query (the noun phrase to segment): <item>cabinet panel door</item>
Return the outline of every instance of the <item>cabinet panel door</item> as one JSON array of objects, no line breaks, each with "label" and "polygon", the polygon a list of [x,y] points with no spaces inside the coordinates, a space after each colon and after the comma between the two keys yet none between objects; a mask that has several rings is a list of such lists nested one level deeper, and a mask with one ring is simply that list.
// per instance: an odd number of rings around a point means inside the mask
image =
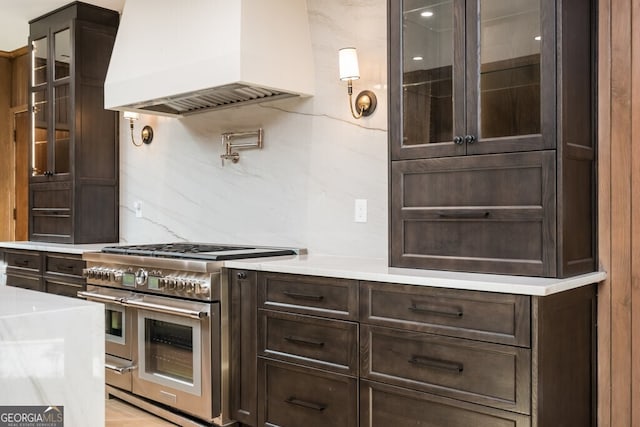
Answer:
[{"label": "cabinet panel door", "polygon": [[393,162],[391,169],[391,234],[394,238],[391,244],[391,266],[420,268],[542,276],[552,276],[556,273],[555,166],[555,153],[549,152],[520,153]]},{"label": "cabinet panel door", "polygon": [[361,426],[366,427],[408,426],[425,427],[526,427],[531,425],[529,416],[499,410],[480,405],[471,404],[451,399],[368,381],[360,381],[360,417],[362,421]]}]

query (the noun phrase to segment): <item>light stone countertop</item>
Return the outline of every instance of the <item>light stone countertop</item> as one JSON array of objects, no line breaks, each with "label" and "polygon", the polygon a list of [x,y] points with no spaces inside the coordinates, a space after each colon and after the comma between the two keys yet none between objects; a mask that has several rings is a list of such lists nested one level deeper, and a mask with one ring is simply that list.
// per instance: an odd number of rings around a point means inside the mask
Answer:
[{"label": "light stone countertop", "polygon": [[600,282],[606,279],[606,272],[595,272],[563,279],[456,272],[432,270],[405,269],[388,267],[386,259],[382,259],[313,255],[293,256],[224,261],[225,268],[231,268],[252,270],[361,280],[448,288],[541,296],[545,296],[591,284]]},{"label": "light stone countertop", "polygon": [[0,286],[0,385],[0,406],[43,405],[42,412],[50,406],[63,407],[64,425],[75,426],[93,426],[104,425],[105,410],[104,405],[104,308],[102,304],[8,286]]},{"label": "light stone countertop", "polygon": [[67,244],[43,242],[23,241],[16,241],[12,242],[0,242],[0,249],[17,249],[52,252],[72,254],[83,254],[84,252],[95,251],[100,251],[103,247],[111,245],[116,245],[119,243],[77,244]]}]

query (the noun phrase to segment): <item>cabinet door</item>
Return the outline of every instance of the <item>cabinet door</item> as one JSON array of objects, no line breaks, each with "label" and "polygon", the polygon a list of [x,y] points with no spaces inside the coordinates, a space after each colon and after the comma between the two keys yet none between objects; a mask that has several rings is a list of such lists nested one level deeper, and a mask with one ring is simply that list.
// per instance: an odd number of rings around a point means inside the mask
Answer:
[{"label": "cabinet door", "polygon": [[231,302],[230,313],[231,339],[231,360],[234,362],[230,364],[231,397],[230,396],[231,417],[246,426],[257,426],[257,349],[256,345],[257,335],[256,329],[257,325],[257,310],[256,295],[257,273],[253,271],[237,270],[229,270],[229,277]]},{"label": "cabinet door", "polygon": [[391,169],[391,237],[391,265],[395,267],[421,268],[554,277],[556,273],[556,219],[554,151],[517,153],[393,162]]},{"label": "cabinet door", "polygon": [[506,2],[502,0],[459,1],[413,0],[393,1],[389,3],[389,111],[391,156],[392,160],[538,150],[555,147],[555,45],[554,2],[545,0]]}]

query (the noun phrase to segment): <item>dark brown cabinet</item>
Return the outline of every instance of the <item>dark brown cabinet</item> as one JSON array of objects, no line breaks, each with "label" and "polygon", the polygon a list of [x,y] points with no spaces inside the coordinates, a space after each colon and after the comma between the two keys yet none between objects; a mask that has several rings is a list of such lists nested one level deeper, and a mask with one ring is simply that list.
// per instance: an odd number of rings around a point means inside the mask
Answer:
[{"label": "dark brown cabinet", "polygon": [[358,315],[358,282],[353,280],[272,273],[258,273],[258,316],[257,339],[258,371],[258,425],[287,427],[308,426],[327,426],[358,427],[358,403],[359,329],[357,321]]},{"label": "dark brown cabinet", "polygon": [[30,85],[31,133],[29,206],[29,239],[35,241],[75,243],[113,242],[118,240],[118,112],[103,110],[104,81],[119,21],[117,12],[78,2],[74,2],[30,22],[30,41],[32,64],[32,76]]},{"label": "dark brown cabinet", "polygon": [[390,255],[390,266],[550,277],[566,277],[595,270],[594,92],[593,87],[595,72],[594,2],[541,0],[529,2],[464,1],[388,1],[389,36]]},{"label": "dark brown cabinet", "polygon": [[6,286],[12,286],[71,297],[77,297],[77,292],[86,289],[86,282],[83,276],[84,262],[79,254],[56,253],[14,249],[2,249],[6,266]]},{"label": "dark brown cabinet", "polygon": [[232,413],[244,426],[372,426],[407,425],[438,427],[467,426],[555,427],[559,425],[596,426],[595,342],[596,290],[594,284],[544,297],[287,274],[231,270],[229,278],[232,286]]}]

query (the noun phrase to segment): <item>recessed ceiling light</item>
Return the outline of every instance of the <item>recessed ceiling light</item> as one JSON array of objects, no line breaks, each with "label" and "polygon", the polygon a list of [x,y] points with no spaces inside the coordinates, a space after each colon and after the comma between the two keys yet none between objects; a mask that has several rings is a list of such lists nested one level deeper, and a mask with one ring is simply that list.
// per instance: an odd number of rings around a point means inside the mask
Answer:
[{"label": "recessed ceiling light", "polygon": [[424,11],[419,14],[423,17],[431,17],[435,14],[433,12],[429,11]]},{"label": "recessed ceiling light", "polygon": [[539,41],[541,41],[541,36],[536,36],[535,35],[534,40]]},{"label": "recessed ceiling light", "polygon": [[424,59],[423,58],[422,56],[414,56],[412,59],[412,60],[416,61],[420,61]]}]

